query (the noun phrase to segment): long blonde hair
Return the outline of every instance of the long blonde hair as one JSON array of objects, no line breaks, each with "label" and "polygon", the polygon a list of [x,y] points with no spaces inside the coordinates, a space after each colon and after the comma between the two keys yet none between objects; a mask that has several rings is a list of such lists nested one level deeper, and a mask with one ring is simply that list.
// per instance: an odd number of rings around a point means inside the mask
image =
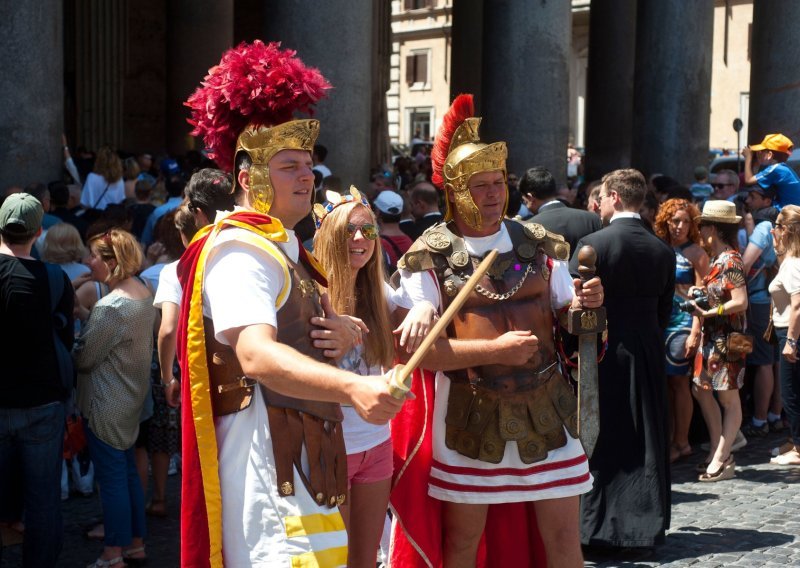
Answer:
[{"label": "long blonde hair", "polygon": [[118,182],[122,177],[123,169],[122,162],[118,155],[108,146],[104,146],[99,149],[97,155],[94,166],[94,172],[104,178],[109,184]]},{"label": "long blonde hair", "polygon": [[800,258],[800,207],[793,205],[785,205],[779,214],[776,222],[781,224],[783,229],[781,237],[781,242],[785,247],[785,253],[793,257]]},{"label": "long blonde hair", "polygon": [[328,290],[333,308],[340,314],[345,314],[357,317],[364,321],[369,329],[369,333],[365,335],[365,358],[369,365],[381,364],[385,367],[390,366],[394,357],[394,344],[388,307],[384,294],[384,282],[383,253],[380,238],[376,239],[372,256],[364,267],[360,269],[354,282],[349,256],[347,226],[352,211],[357,207],[362,207],[369,213],[372,223],[377,224],[374,214],[370,209],[358,202],[350,202],[335,207],[324,219],[314,238],[314,254],[326,270],[328,279]]}]

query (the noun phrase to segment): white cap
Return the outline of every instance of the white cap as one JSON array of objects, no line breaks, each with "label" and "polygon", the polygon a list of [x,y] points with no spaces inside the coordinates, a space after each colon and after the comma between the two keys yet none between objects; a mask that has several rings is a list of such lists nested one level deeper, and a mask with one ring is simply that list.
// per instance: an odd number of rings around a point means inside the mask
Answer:
[{"label": "white cap", "polygon": [[385,190],[380,192],[373,202],[376,208],[387,215],[398,215],[402,213],[403,207],[403,199],[397,192],[390,190]]}]

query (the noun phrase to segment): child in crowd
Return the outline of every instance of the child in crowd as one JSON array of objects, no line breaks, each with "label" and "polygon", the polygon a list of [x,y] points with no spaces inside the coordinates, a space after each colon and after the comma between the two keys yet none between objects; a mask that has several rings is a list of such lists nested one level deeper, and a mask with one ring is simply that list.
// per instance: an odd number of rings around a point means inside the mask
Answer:
[{"label": "child in crowd", "polygon": [[[777,194],[777,198],[774,204],[778,210],[789,204],[800,205],[800,177],[785,163],[793,151],[793,142],[781,133],[766,135],[761,143],[744,148],[743,153],[745,160],[745,176],[744,181],[746,185],[757,184],[765,189],[774,188]],[[757,173],[753,173],[759,166],[763,168]]]}]

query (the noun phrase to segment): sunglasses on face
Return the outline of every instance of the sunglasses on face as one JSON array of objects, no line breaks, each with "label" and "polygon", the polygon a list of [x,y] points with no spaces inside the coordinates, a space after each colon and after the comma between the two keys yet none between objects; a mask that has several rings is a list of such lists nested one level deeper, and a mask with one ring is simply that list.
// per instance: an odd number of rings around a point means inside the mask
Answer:
[{"label": "sunglasses on face", "polygon": [[349,222],[346,227],[346,233],[349,239],[355,236],[356,232],[360,230],[364,238],[370,240],[375,240],[378,236],[378,229],[376,225],[370,223],[366,223],[361,225],[356,225]]},{"label": "sunglasses on face", "polygon": [[735,184],[725,183],[713,183],[715,184],[711,184],[714,189],[722,189],[723,187],[732,186]]}]

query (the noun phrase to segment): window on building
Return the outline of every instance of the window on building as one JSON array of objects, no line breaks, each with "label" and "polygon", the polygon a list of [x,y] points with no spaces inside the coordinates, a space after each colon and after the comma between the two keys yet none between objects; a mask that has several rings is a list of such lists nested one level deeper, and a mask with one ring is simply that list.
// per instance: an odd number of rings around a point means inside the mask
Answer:
[{"label": "window on building", "polygon": [[404,0],[404,10],[415,10],[419,9],[432,8],[434,5],[435,0]]},{"label": "window on building", "polygon": [[428,83],[428,67],[429,51],[411,53],[406,56],[406,82],[409,87],[422,87]]},{"label": "window on building", "polygon": [[[432,116],[433,109],[428,106],[423,108],[411,108],[407,109],[408,123],[409,127],[408,136],[411,145],[418,143],[420,141],[426,141],[431,140]],[[419,150],[412,147],[411,150]]]}]

